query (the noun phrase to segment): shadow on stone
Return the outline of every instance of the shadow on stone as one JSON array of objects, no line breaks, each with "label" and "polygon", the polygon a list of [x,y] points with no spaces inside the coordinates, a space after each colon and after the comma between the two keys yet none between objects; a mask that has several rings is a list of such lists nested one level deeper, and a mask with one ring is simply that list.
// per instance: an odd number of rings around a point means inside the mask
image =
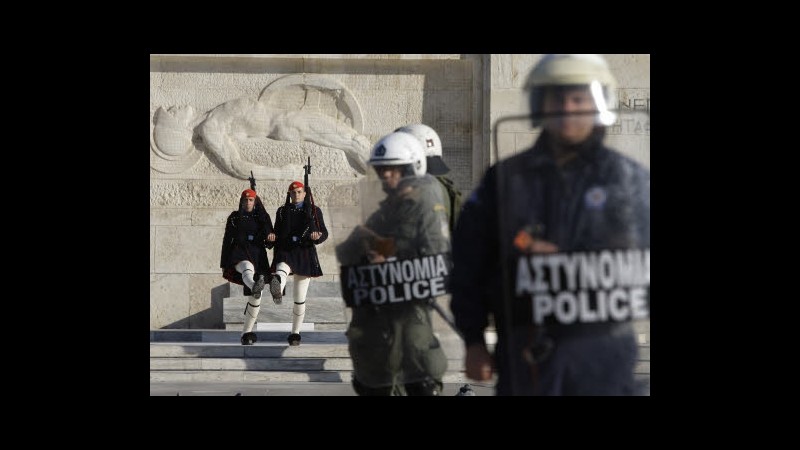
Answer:
[{"label": "shadow on stone", "polygon": [[161,328],[168,329],[224,329],[225,327],[221,319],[223,315],[223,299],[229,295],[229,290],[228,282],[213,288],[210,292],[210,307],[206,309],[174,322],[167,325]]}]

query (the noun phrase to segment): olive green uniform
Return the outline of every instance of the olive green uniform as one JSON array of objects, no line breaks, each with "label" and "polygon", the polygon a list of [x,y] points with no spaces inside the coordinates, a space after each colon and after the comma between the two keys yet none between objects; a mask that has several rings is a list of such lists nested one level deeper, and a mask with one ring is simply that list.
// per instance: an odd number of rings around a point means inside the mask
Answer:
[{"label": "olive green uniform", "polygon": [[[365,306],[353,308],[352,320],[346,333],[354,368],[354,386],[359,395],[390,395],[405,392],[411,395],[430,395],[436,389],[441,392],[443,375],[447,367],[447,360],[438,340],[433,333],[430,304],[416,301],[382,306]],[[430,175],[405,179],[394,193],[381,202],[379,209],[368,218],[365,225],[381,237],[394,239],[394,255],[400,260],[450,252],[448,221],[439,182]]]}]

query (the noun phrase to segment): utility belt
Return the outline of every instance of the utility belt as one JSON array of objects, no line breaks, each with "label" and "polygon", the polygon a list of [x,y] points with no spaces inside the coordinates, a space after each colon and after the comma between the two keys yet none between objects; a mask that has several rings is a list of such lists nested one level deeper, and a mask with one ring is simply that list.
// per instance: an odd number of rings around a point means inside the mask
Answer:
[{"label": "utility belt", "polygon": [[390,315],[399,313],[401,314],[413,308],[423,308],[432,309],[432,299],[412,299],[396,303],[392,302],[387,302],[379,305],[366,303],[358,305],[354,303],[349,303],[345,302],[345,306],[369,315],[378,316],[386,314]]},{"label": "utility belt", "polygon": [[543,362],[550,356],[558,341],[578,337],[596,337],[633,335],[634,331],[631,322],[601,322],[597,323],[569,324],[571,325],[555,324],[542,326],[534,325],[530,327],[529,341],[521,353],[525,361],[530,364],[535,364]]},{"label": "utility belt", "polygon": [[544,331],[547,336],[558,339],[557,338],[587,336],[620,336],[634,332],[631,321],[625,322],[609,322],[587,323],[564,325],[558,324],[548,325],[544,327]]}]

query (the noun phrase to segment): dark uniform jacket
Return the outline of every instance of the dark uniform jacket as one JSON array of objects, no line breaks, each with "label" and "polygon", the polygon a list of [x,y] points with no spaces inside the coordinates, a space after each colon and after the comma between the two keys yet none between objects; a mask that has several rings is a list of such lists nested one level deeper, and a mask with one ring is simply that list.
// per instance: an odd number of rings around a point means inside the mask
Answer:
[{"label": "dark uniform jacket", "polygon": [[262,208],[256,207],[252,213],[234,211],[227,217],[221,252],[220,268],[224,269],[223,277],[229,281],[244,286],[245,295],[250,295],[249,290],[242,280],[240,273],[235,270],[236,264],[243,260],[247,260],[254,264],[256,273],[253,279],[257,279],[259,275],[264,275],[265,279],[269,279],[269,261],[266,249],[273,246],[266,241],[266,236],[273,231],[272,221],[268,213]]},{"label": "dark uniform jacket", "polygon": [[[273,273],[278,263],[283,262],[289,265],[293,274],[305,276],[316,277],[323,275],[315,246],[324,242],[329,236],[321,209],[315,206],[316,219],[305,209],[312,206],[306,202],[303,202],[303,207],[299,208],[292,204],[282,205],[276,212],[275,230],[276,234],[275,250],[273,260],[272,269]],[[322,236],[317,240],[312,240],[310,236],[312,231],[319,231]]]},{"label": "dark uniform jacket", "polygon": [[395,244],[395,256],[399,259],[406,259],[420,256],[444,253],[449,251],[450,236],[447,227],[447,217],[441,188],[435,178],[429,176],[425,177],[413,177],[403,180],[397,189],[399,193],[388,197],[380,203],[379,209],[368,218],[365,225],[379,235],[393,240]]}]

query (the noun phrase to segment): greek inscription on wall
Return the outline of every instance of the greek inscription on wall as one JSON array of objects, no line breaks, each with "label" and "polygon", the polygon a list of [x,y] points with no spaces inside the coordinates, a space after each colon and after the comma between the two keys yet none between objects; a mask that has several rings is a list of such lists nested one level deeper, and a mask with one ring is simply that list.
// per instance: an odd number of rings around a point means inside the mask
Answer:
[{"label": "greek inscription on wall", "polygon": [[650,96],[649,89],[618,89],[618,116],[616,122],[608,128],[608,135],[650,135]]}]

